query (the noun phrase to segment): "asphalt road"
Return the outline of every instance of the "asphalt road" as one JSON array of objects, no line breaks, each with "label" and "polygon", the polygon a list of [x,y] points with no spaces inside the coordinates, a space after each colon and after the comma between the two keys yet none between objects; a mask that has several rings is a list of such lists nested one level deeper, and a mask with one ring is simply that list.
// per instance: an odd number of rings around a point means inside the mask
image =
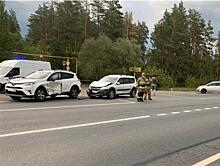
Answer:
[{"label": "asphalt road", "polygon": [[[196,163],[220,152],[220,94],[208,94],[204,95],[196,93],[172,92],[158,92],[157,96],[153,96],[153,100],[142,103],[136,103],[136,100],[128,97],[121,97],[114,100],[102,99],[87,99],[84,93],[80,96],[78,100],[71,100],[65,97],[61,97],[57,99],[44,102],[35,102],[31,100],[24,100],[20,102],[16,102],[12,101],[7,97],[0,95],[0,165],[3,166],[178,166],[188,166]],[[220,159],[210,164],[212,166],[220,166]]]}]

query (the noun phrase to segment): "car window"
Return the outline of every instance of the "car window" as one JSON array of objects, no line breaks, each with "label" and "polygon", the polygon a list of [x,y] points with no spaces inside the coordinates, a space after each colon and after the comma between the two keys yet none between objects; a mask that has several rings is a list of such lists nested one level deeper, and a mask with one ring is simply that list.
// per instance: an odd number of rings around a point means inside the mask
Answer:
[{"label": "car window", "polygon": [[117,81],[121,84],[124,84],[124,82],[122,78],[121,78]]},{"label": "car window", "polygon": [[135,79],[133,78],[129,78],[129,82],[131,83],[135,83]]},{"label": "car window", "polygon": [[61,79],[69,79],[74,78],[74,74],[68,73],[61,73]]},{"label": "car window", "polygon": [[7,77],[11,77],[15,76],[20,75],[20,68],[13,68],[13,70],[12,68],[10,72],[9,70],[9,73],[5,76]]},{"label": "car window", "polygon": [[129,84],[130,83],[129,78],[123,78],[124,84]]},{"label": "car window", "polygon": [[216,83],[216,86],[220,86],[220,83]]},{"label": "car window", "polygon": [[60,80],[60,73],[55,73],[51,75],[48,80],[51,81]]}]

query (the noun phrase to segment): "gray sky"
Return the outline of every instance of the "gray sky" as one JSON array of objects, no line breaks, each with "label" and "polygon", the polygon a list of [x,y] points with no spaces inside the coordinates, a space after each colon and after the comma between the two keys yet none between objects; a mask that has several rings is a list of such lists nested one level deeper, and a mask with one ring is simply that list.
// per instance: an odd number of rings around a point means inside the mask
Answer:
[{"label": "gray sky", "polygon": [[[144,0],[122,0],[121,3],[124,12],[126,11],[131,12],[133,13],[134,21],[145,21],[150,31],[150,33],[153,32],[154,24],[158,22],[162,17],[164,12],[166,9],[170,10],[173,6],[174,3],[178,3],[181,1],[170,1],[158,0],[154,1]],[[212,25],[214,28],[215,36],[217,36],[217,33],[220,29],[220,1],[209,1],[211,0],[203,1],[197,1],[199,0],[193,1],[185,1],[183,0],[184,5],[187,9],[191,8],[195,9],[201,13],[203,18],[205,18],[206,22],[210,19],[212,20]],[[6,0],[6,7],[7,9],[11,9],[11,8],[16,12],[23,36],[27,34],[27,30],[28,18],[32,12],[33,13],[38,8],[39,4],[41,4],[47,1],[14,1]]]}]

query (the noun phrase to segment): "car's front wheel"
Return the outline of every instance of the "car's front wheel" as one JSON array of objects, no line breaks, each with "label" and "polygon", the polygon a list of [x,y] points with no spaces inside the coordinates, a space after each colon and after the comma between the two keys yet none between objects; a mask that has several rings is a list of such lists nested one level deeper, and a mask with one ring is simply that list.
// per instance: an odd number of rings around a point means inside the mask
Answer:
[{"label": "car's front wheel", "polygon": [[130,97],[133,98],[136,96],[136,89],[133,88],[130,93]]},{"label": "car's front wheel", "polygon": [[202,94],[206,94],[207,92],[207,90],[206,89],[202,89],[201,92]]},{"label": "car's front wheel", "polygon": [[107,96],[109,99],[114,99],[115,97],[115,91],[114,90],[110,90]]},{"label": "car's front wheel", "polygon": [[74,87],[76,86],[72,87],[69,93],[69,98],[73,99],[77,99],[79,92],[79,91],[78,87]]},{"label": "car's front wheel", "polygon": [[20,101],[21,97],[14,96],[10,96],[12,100],[16,101]]},{"label": "car's front wheel", "polygon": [[41,88],[38,88],[35,92],[34,99],[37,101],[45,101],[47,95],[45,89]]}]

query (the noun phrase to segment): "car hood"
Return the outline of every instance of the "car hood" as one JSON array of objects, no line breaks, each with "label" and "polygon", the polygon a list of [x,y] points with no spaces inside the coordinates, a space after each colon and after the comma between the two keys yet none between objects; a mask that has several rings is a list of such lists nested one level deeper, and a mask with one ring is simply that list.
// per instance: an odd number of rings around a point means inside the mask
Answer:
[{"label": "car hood", "polygon": [[90,86],[95,87],[103,87],[113,84],[110,82],[105,82],[95,81],[91,83]]},{"label": "car hood", "polygon": [[32,82],[36,82],[38,80],[34,79],[30,79],[20,78],[14,78],[16,79],[11,79],[10,82],[16,84],[28,83]]}]

